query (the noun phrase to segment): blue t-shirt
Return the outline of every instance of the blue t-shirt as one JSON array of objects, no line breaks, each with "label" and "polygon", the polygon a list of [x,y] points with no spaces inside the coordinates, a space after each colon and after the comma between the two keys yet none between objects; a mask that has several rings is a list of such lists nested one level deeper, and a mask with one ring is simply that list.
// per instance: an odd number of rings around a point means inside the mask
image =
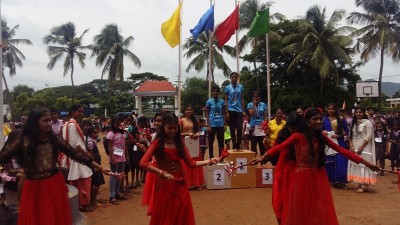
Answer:
[{"label": "blue t-shirt", "polygon": [[238,84],[235,87],[231,84],[225,87],[225,94],[229,95],[228,96],[228,104],[227,102],[228,107],[228,111],[243,112],[242,107],[242,94],[244,91],[242,85]]},{"label": "blue t-shirt", "polygon": [[224,125],[223,114],[222,116],[223,111],[223,107],[225,107],[225,103],[224,100],[220,99],[219,98],[217,102],[213,97],[206,102],[206,106],[209,110],[209,119],[210,127],[223,127]]},{"label": "blue t-shirt", "polygon": [[[251,126],[260,125],[264,120],[264,113],[267,109],[267,105],[265,103],[261,102],[260,102],[258,106],[255,110],[255,114],[254,117],[250,117],[250,124]],[[247,106],[247,109],[252,109],[253,107],[253,102],[249,102]]]}]

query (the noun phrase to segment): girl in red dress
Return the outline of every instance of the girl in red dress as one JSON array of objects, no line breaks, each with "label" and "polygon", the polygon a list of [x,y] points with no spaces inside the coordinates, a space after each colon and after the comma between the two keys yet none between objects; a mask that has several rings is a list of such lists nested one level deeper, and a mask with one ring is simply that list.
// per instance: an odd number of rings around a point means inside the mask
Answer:
[{"label": "girl in red dress", "polygon": [[68,190],[63,177],[56,166],[59,150],[69,157],[91,168],[95,168],[106,174],[110,173],[105,170],[83,151],[78,148],[74,148],[64,141],[61,136],[56,135],[52,132],[50,111],[45,108],[37,108],[30,113],[21,134],[16,140],[9,144],[7,143],[0,152],[0,163],[8,162],[12,157],[16,157],[19,164],[23,167],[26,174],[26,180],[24,181],[19,211],[18,224],[21,225],[69,225],[73,224],[71,210],[68,198]]},{"label": "girl in red dress", "polygon": [[[315,225],[319,224],[330,225],[338,225],[338,221],[336,215],[327,175],[324,168],[325,162],[325,145],[344,155],[347,158],[357,163],[363,163],[369,168],[375,171],[380,171],[379,167],[364,160],[357,155],[347,150],[332,142],[328,137],[323,135],[321,130],[322,126],[322,113],[320,109],[314,108],[308,108],[304,114],[304,119],[298,129],[299,132],[292,134],[287,140],[280,144],[275,146],[260,158],[253,159],[253,164],[260,162],[266,162],[273,156],[282,151],[287,151],[288,156],[293,156],[288,160],[294,165],[285,168],[285,179],[286,183],[281,190],[282,201],[282,212],[280,224],[285,225]],[[291,145],[295,147],[291,150]]]},{"label": "girl in red dress", "polygon": [[[193,161],[189,154],[187,148],[183,145],[179,128],[178,120],[176,116],[170,113],[164,113],[162,119],[162,124],[157,138],[150,146],[140,162],[140,166],[148,171],[158,175],[154,183],[154,199],[150,225],[195,225],[193,209],[188,189],[186,184],[185,175],[181,162],[192,168],[198,167],[206,165],[211,165],[218,162],[218,158],[214,158],[209,160],[197,161]],[[154,164],[150,163],[154,155],[156,161]]]}]

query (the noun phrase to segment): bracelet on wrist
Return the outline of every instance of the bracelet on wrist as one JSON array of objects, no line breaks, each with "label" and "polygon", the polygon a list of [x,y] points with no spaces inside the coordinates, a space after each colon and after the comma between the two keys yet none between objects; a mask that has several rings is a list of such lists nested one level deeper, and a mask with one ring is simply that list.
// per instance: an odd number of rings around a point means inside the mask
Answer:
[{"label": "bracelet on wrist", "polygon": [[209,159],[209,165],[208,163],[209,166],[213,165],[213,163],[212,159]]}]

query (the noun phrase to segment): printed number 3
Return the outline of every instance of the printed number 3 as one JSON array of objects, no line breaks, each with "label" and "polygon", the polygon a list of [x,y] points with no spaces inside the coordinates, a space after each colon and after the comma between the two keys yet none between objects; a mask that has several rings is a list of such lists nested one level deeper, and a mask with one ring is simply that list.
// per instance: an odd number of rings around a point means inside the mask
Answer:
[{"label": "printed number 3", "polygon": [[269,173],[265,173],[264,179],[265,181],[269,181]]}]

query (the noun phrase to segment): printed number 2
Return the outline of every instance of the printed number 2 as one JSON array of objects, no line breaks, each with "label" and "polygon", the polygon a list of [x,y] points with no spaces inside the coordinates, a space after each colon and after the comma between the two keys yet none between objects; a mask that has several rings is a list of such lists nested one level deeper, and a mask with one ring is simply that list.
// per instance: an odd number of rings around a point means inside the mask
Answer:
[{"label": "printed number 2", "polygon": [[269,181],[269,173],[265,173],[264,178],[265,181]]},{"label": "printed number 2", "polygon": [[217,175],[217,179],[216,179],[218,182],[221,181],[221,174],[218,173]]}]

